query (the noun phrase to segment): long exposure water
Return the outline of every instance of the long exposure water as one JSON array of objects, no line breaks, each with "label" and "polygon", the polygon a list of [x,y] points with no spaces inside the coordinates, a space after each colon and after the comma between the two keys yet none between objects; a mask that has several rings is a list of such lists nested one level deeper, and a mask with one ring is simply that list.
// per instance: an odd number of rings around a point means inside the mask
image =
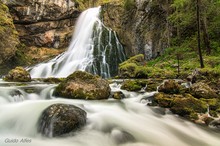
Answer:
[{"label": "long exposure water", "polygon": [[[158,107],[151,107],[147,106],[147,98],[153,95],[155,93],[141,93],[129,92],[119,89],[120,85],[116,83],[111,84],[112,91],[122,91],[127,98],[120,100],[111,99],[98,101],[74,100],[61,98],[52,96],[55,84],[47,84],[39,82],[32,82],[25,85],[20,83],[8,83],[0,80],[0,146],[81,146],[220,146],[220,133],[201,127],[182,119],[166,110]],[[74,104],[87,112],[87,124],[82,130],[77,132],[72,136],[56,138],[46,138],[37,132],[37,122],[43,110],[54,103]]]}]

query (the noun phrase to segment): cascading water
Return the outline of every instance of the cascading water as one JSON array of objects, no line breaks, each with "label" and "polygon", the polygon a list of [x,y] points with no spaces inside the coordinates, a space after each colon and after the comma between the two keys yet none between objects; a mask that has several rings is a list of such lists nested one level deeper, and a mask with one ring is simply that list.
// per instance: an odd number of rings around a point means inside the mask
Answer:
[{"label": "cascading water", "polygon": [[39,64],[34,67],[30,69],[31,76],[35,78],[56,77],[65,77],[77,70],[85,70],[90,72],[94,74],[97,74],[105,78],[115,75],[117,70],[118,64],[125,60],[125,57],[122,45],[120,43],[114,31],[104,26],[104,24],[100,21],[99,17],[100,7],[95,8],[91,8],[83,12],[80,16],[76,26],[73,38],[69,47],[66,52],[47,62]]},{"label": "cascading water", "polygon": [[[152,96],[153,93],[137,93],[120,90],[118,84],[115,83],[111,84],[112,91],[122,91],[127,98],[119,101],[112,99],[100,101],[73,100],[60,98],[52,96],[55,85],[30,82],[26,85],[18,86],[18,83],[9,83],[0,81],[0,146],[72,146],[220,146],[220,133],[198,126],[190,122],[184,120],[161,108],[153,108],[146,105],[146,101],[147,97]],[[81,131],[77,131],[74,135],[65,137],[53,138],[48,138],[44,137],[37,132],[37,122],[43,110],[49,106],[56,103],[72,104],[81,108],[87,112],[87,122],[85,127]]]}]

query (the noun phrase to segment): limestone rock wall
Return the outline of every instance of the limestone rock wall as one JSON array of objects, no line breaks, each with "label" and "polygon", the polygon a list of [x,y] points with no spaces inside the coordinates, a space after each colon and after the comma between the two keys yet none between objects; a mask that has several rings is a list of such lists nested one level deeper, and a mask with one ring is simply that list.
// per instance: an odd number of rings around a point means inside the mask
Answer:
[{"label": "limestone rock wall", "polygon": [[168,46],[169,42],[168,38],[170,34],[167,30],[166,9],[164,1],[160,0],[153,1],[151,0],[135,0],[133,5],[125,7],[124,5],[116,5],[113,3],[105,4],[103,10],[103,19],[105,24],[111,28],[116,31],[123,45],[124,45],[127,56],[133,56],[141,53],[145,55],[145,60],[149,60],[163,53],[164,49]]},{"label": "limestone rock wall", "polygon": [[5,4],[9,7],[11,15],[12,15],[16,28],[19,33],[20,41],[28,46],[48,47],[55,48],[60,48],[67,47],[71,38],[74,27],[75,22],[80,12],[76,8],[75,3],[70,0],[10,0],[12,1],[4,0]]}]

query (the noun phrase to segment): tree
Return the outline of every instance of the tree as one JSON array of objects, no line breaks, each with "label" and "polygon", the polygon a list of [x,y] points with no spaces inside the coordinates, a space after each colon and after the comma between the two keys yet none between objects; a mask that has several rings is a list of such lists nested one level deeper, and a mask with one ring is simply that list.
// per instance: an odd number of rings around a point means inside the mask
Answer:
[{"label": "tree", "polygon": [[201,5],[200,0],[196,0],[196,6],[197,10],[196,8],[197,18],[197,29],[198,37],[197,35],[198,46],[198,50],[199,54],[200,64],[201,68],[204,68],[203,58],[202,55],[201,46],[200,31],[200,7]]}]

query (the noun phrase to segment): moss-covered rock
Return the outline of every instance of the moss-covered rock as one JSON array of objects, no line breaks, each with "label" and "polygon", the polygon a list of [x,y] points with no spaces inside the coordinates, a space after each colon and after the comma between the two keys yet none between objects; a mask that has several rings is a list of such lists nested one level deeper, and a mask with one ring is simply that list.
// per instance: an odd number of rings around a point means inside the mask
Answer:
[{"label": "moss-covered rock", "polygon": [[55,88],[54,95],[72,99],[87,99],[92,100],[107,99],[110,95],[110,89],[108,81],[99,77],[100,76],[95,76],[89,73],[82,71],[77,71],[70,75]]},{"label": "moss-covered rock", "polygon": [[113,92],[111,96],[112,98],[116,99],[120,100],[118,99],[122,99],[126,98],[124,94],[120,91],[116,91],[118,92]]},{"label": "moss-covered rock", "polygon": [[0,65],[2,64],[6,64],[8,60],[9,60],[15,55],[17,48],[18,43],[19,45],[18,34],[13,23],[13,21],[8,9],[8,7],[1,2],[3,1],[0,1],[0,57]]},{"label": "moss-covered rock", "polygon": [[203,113],[207,112],[207,108],[208,108],[207,104],[203,101],[199,100],[195,98],[189,94],[185,94],[184,96],[180,98],[181,97],[174,98],[171,104],[171,111],[176,114],[181,115],[179,116],[185,117],[191,120],[197,120],[198,118],[197,113]]},{"label": "moss-covered rock", "polygon": [[214,90],[210,88],[207,84],[201,82],[197,82],[199,83],[196,83],[192,85],[190,93],[195,97],[198,98],[206,98],[204,99],[218,98],[218,96]]},{"label": "moss-covered rock", "polygon": [[121,78],[146,78],[148,77],[147,72],[147,70],[145,66],[144,67],[145,62],[144,60],[144,56],[143,54],[139,54],[139,55],[134,56],[119,65],[119,75],[117,75]]},{"label": "moss-covered rock", "polygon": [[158,86],[161,84],[162,80],[160,79],[156,79],[158,78],[154,79],[148,79],[146,80],[147,84],[146,89],[144,89],[148,92],[157,91]]},{"label": "moss-covered rock", "polygon": [[164,82],[160,87],[159,85],[158,91],[161,92],[167,93],[170,94],[176,94],[180,92],[180,88],[181,88],[179,84],[174,80],[166,80],[168,81],[164,81]]},{"label": "moss-covered rock", "polygon": [[161,92],[154,95],[154,101],[152,101],[161,107],[168,108],[172,111],[172,112],[188,119],[194,121],[198,119],[198,114],[203,113],[203,114],[207,112],[208,104],[204,101],[194,98],[192,95],[188,94],[166,94]]},{"label": "moss-covered rock", "polygon": [[19,82],[27,82],[31,81],[31,77],[29,73],[30,72],[28,72],[22,67],[15,67],[17,68],[13,69],[10,71],[9,72],[3,79],[6,81]]},{"label": "moss-covered rock", "polygon": [[154,95],[154,97],[155,101],[153,101],[157,103],[160,107],[169,108],[171,107],[171,104],[173,100],[173,95],[166,94],[162,93],[158,93]]},{"label": "moss-covered rock", "polygon": [[144,87],[146,87],[146,80],[127,80],[123,82],[121,88],[121,89],[129,91],[139,91]]}]

